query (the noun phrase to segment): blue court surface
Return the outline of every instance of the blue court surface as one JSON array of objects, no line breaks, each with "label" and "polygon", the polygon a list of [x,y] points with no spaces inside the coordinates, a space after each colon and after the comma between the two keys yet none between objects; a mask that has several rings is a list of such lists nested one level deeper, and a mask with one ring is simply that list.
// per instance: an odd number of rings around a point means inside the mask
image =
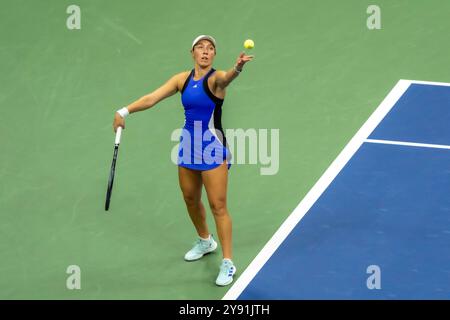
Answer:
[{"label": "blue court surface", "polygon": [[223,299],[446,299],[450,299],[450,84],[428,83],[415,81],[401,80],[350,142],[317,183],[229,291]]}]

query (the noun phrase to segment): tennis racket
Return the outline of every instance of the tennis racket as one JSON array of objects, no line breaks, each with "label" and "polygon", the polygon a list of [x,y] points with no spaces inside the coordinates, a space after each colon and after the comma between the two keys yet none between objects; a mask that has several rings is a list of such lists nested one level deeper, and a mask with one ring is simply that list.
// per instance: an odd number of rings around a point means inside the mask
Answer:
[{"label": "tennis racket", "polygon": [[110,204],[111,197],[113,186],[115,172],[115,168],[117,159],[118,152],[121,136],[122,131],[122,127],[119,126],[116,131],[115,141],[114,146],[114,151],[112,163],[110,171],[106,196],[105,207],[105,211],[108,211]]}]

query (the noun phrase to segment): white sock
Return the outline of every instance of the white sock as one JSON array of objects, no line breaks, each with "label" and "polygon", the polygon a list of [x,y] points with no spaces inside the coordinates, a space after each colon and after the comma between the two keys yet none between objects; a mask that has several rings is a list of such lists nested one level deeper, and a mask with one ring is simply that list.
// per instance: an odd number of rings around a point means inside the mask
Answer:
[{"label": "white sock", "polygon": [[223,261],[227,261],[231,263],[232,264],[233,264],[232,260],[228,258],[224,258]]},{"label": "white sock", "polygon": [[211,235],[209,235],[208,238],[204,238],[200,237],[201,240],[206,241],[210,241],[211,237]]}]

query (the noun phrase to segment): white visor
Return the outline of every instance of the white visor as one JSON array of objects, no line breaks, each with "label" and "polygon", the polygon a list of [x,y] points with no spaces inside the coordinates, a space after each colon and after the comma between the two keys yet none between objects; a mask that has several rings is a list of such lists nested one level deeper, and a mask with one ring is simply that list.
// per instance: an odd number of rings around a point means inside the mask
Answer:
[{"label": "white visor", "polygon": [[207,35],[201,35],[197,37],[193,41],[191,49],[193,49],[196,44],[200,41],[205,39],[211,41],[214,46],[215,47],[216,47],[216,43],[215,39],[211,36]]}]

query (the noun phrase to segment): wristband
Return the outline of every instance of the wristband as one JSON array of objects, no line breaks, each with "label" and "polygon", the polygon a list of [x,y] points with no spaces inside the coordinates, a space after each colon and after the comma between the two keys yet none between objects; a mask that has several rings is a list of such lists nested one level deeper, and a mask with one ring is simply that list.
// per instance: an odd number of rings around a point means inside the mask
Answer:
[{"label": "wristband", "polygon": [[122,108],[118,110],[117,111],[122,118],[124,118],[129,115],[129,112],[127,108],[125,107],[123,108]]},{"label": "wristband", "polygon": [[238,70],[236,66],[234,66],[234,70],[238,73],[240,73],[242,70],[243,69],[239,70]]}]

